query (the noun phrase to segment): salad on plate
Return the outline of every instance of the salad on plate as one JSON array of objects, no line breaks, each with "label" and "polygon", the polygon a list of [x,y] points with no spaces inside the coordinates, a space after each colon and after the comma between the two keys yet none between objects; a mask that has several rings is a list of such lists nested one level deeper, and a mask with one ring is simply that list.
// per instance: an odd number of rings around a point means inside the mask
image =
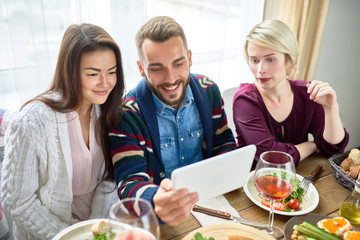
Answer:
[{"label": "salad on plate", "polygon": [[[303,200],[304,194],[304,189],[300,187],[300,181],[297,177],[295,187],[292,193],[286,198],[282,200],[280,200],[274,201],[274,209],[279,211],[292,212],[297,210],[301,208],[301,204]],[[263,196],[259,193],[259,195],[261,198],[261,204],[267,207],[270,207],[270,200]],[[282,175],[281,177],[286,180],[286,176]],[[287,173],[282,173],[285,174]]]},{"label": "salad on plate", "polygon": [[[317,190],[314,185],[310,183],[308,191],[304,193],[303,189],[300,188],[300,184],[303,178],[301,175],[296,174],[296,186],[293,191],[289,197],[283,200],[276,201],[274,205],[275,207],[275,213],[281,215],[293,216],[302,215],[306,214],[314,210],[317,206],[319,202],[319,195]],[[270,202],[262,196],[256,188],[254,181],[254,176],[255,170],[249,173],[246,183],[243,187],[245,193],[250,200],[255,204],[261,208],[265,210],[269,211]]]}]

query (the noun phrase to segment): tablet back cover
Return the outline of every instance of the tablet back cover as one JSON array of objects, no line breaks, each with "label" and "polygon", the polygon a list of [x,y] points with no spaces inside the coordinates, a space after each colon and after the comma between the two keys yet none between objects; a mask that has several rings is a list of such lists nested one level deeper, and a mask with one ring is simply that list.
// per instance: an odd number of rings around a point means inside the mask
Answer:
[{"label": "tablet back cover", "polygon": [[205,159],[199,162],[176,169],[172,172],[171,178],[174,189],[188,188],[190,192],[198,192],[200,200],[203,201],[239,188],[243,186],[251,169],[252,164],[256,150],[255,145],[249,145],[211,158]]}]

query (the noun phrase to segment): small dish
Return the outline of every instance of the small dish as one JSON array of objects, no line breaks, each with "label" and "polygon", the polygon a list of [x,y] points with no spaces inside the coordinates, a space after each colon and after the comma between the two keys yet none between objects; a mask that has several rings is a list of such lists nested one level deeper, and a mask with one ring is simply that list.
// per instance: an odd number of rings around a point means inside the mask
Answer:
[{"label": "small dish", "polygon": [[[288,212],[276,210],[274,211],[276,214],[283,215],[292,216],[303,215],[308,213],[314,210],[317,206],[319,202],[319,196],[318,192],[315,187],[312,183],[310,183],[309,188],[307,192],[303,198],[301,205],[300,204],[301,209],[292,212]],[[254,181],[254,171],[253,171],[249,173],[246,183],[243,187],[244,190],[249,199],[257,205],[262,208],[269,211],[268,207],[261,204],[261,198],[258,191],[255,186]],[[304,178],[296,173],[296,178],[300,180],[300,181]]]},{"label": "small dish", "polygon": [[291,240],[291,236],[293,232],[293,227],[294,225],[303,223],[305,221],[309,222],[316,225],[318,221],[319,221],[326,218],[331,218],[327,216],[320,214],[312,214],[311,213],[301,216],[292,217],[292,218],[288,220],[284,228],[285,240]]}]

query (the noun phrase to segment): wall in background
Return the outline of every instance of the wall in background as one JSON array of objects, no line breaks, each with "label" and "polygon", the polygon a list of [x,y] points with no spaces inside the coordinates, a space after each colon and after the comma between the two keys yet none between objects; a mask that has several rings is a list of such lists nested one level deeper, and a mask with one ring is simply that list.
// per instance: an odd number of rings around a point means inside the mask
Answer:
[{"label": "wall in background", "polygon": [[264,0],[225,0],[221,1],[213,0],[88,0],[60,0],[42,1],[15,0],[17,1],[0,1],[0,108],[18,110],[23,103],[47,89],[50,85],[54,71],[61,40],[66,28],[73,23],[91,23],[103,27],[115,40],[119,44],[122,54],[127,92],[135,87],[141,78],[136,62],[138,58],[134,40],[136,32],[149,18],[158,15],[167,15],[172,17],[182,25],[187,36],[188,45],[192,52],[193,65],[191,69],[193,73],[205,74],[215,80],[221,89],[237,86],[242,82],[254,81],[243,55],[243,44],[245,37],[252,27],[261,21],[263,13]]},{"label": "wall in background", "polygon": [[338,101],[340,108],[340,112],[343,123],[345,127],[350,134],[350,140],[347,149],[360,146],[360,63],[359,59],[360,53],[360,45],[359,41],[360,37],[360,16],[359,12],[360,8],[360,1],[356,0],[332,0],[331,2],[320,55],[318,67],[316,75],[316,79],[329,82],[337,93]]}]

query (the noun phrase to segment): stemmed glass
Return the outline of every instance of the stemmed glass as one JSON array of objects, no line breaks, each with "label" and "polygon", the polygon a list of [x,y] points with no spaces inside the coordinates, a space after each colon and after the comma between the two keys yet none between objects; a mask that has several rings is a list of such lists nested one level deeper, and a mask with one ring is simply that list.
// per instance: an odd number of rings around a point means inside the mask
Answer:
[{"label": "stemmed glass", "polygon": [[116,240],[121,239],[134,239],[151,240],[160,239],[160,233],[159,224],[155,213],[150,203],[144,199],[138,198],[125,198],[112,205],[110,209],[108,225],[108,231],[107,235],[108,239],[112,239]]},{"label": "stemmed glass", "polygon": [[294,163],[292,157],[288,154],[283,152],[277,151],[268,151],[261,154],[255,169],[254,179],[255,185],[257,189],[262,195],[264,197],[270,200],[270,207],[268,228],[264,230],[264,231],[276,239],[283,236],[284,233],[279,227],[273,226],[274,216],[274,201],[284,199],[288,197],[292,192],[296,182],[296,175]]}]

